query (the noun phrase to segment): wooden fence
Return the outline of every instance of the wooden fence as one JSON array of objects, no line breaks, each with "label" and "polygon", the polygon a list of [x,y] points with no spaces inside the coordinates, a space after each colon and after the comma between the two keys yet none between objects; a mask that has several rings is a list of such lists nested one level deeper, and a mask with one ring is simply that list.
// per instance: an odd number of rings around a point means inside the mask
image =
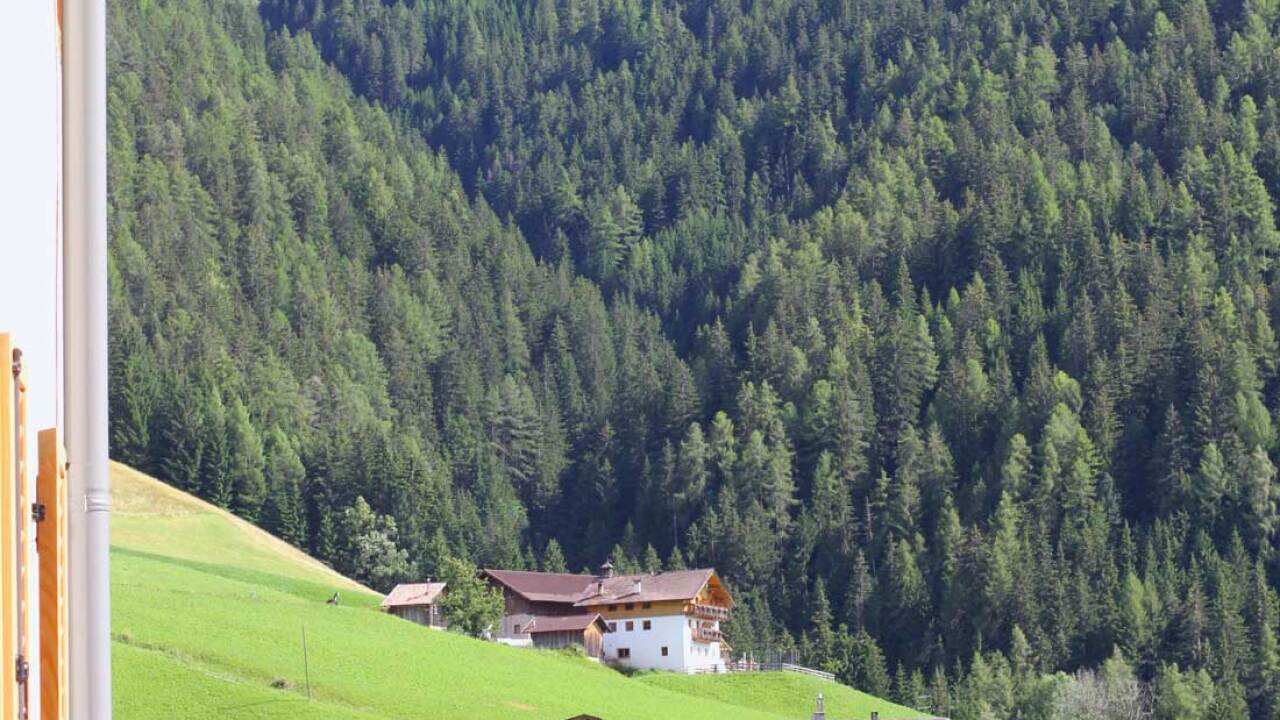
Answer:
[{"label": "wooden fence", "polygon": [[[29,392],[22,366],[22,354],[8,334],[0,333],[0,626],[0,716],[5,720],[64,720],[68,717],[67,590],[67,502],[66,459],[57,429],[42,430],[38,436],[38,473],[33,473],[28,454],[27,400]],[[35,688],[32,678],[39,678],[39,686]]]},{"label": "wooden fence", "polygon": [[732,660],[726,663],[726,669],[731,672],[752,672],[783,671],[804,674],[830,681],[834,681],[835,677],[833,673],[803,666],[796,662],[798,656],[793,652],[775,652],[757,654],[743,655],[736,660]]}]

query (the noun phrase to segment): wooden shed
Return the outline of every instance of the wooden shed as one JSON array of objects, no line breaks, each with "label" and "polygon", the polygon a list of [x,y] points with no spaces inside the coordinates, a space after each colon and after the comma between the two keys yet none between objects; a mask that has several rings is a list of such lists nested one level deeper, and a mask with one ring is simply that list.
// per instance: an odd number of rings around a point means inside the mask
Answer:
[{"label": "wooden shed", "polygon": [[425,626],[440,628],[446,627],[447,623],[438,602],[446,590],[446,582],[427,582],[425,583],[410,583],[397,585],[384,599],[380,605],[383,611]]},{"label": "wooden shed", "polygon": [[531,636],[533,647],[554,649],[577,645],[581,646],[589,657],[600,658],[603,653],[603,635],[610,631],[602,616],[597,613],[562,616],[538,616],[524,630]]}]

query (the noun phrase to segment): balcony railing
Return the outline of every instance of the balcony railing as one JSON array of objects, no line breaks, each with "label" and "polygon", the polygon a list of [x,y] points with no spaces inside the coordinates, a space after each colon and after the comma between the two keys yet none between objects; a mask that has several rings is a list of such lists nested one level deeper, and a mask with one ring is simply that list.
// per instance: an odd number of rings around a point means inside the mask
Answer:
[{"label": "balcony railing", "polygon": [[691,605],[689,613],[695,617],[714,620],[727,621],[730,616],[730,611],[726,608],[719,606],[695,603]]},{"label": "balcony railing", "polygon": [[693,629],[692,634],[693,639],[698,642],[721,642],[723,639],[723,635],[719,630],[699,627]]}]

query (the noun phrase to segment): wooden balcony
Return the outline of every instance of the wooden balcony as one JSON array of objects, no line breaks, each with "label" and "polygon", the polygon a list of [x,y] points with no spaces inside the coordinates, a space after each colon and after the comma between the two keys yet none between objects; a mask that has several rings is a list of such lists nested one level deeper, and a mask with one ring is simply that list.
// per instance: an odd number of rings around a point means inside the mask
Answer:
[{"label": "wooden balcony", "polygon": [[730,611],[726,608],[719,606],[694,603],[688,606],[688,614],[697,618],[722,621],[727,621],[730,617]]},{"label": "wooden balcony", "polygon": [[724,638],[723,634],[717,629],[700,627],[692,629],[692,639],[696,642],[703,642],[707,643],[716,642],[722,642]]}]

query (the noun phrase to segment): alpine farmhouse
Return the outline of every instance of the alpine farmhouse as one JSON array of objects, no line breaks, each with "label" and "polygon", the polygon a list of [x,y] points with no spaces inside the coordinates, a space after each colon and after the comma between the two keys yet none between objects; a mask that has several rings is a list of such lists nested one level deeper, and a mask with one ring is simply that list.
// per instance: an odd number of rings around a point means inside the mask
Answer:
[{"label": "alpine farmhouse", "polygon": [[504,593],[504,617],[495,639],[506,644],[554,648],[572,643],[584,647],[588,655],[609,663],[639,669],[657,669],[681,672],[725,672],[730,648],[720,632],[720,622],[728,619],[734,602],[713,568],[615,576],[608,562],[595,575],[485,569],[483,575]]}]

